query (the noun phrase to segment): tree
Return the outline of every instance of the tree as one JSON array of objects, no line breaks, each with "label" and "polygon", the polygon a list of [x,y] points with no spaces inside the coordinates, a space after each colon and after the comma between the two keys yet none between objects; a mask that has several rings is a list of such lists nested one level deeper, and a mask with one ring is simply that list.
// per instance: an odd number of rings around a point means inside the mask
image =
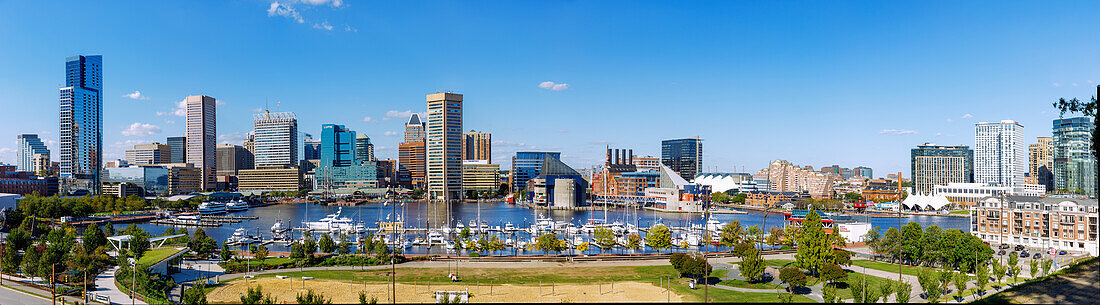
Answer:
[{"label": "tree", "polygon": [[231,247],[227,244],[223,244],[223,246],[220,251],[219,255],[222,261],[229,261],[233,258],[235,253],[234,252]]},{"label": "tree", "polygon": [[857,273],[852,275],[850,284],[848,285],[851,294],[853,298],[853,303],[874,303],[869,298],[868,292],[872,290],[865,288],[865,275]]},{"label": "tree", "polygon": [[269,253],[269,249],[265,246],[267,245],[260,244],[260,245],[256,247],[256,249],[253,254],[254,259],[262,260],[266,259]]},{"label": "tree", "polygon": [[838,249],[833,249],[831,255],[831,262],[838,265],[845,266],[851,266],[850,252],[844,250]]},{"label": "tree", "polygon": [[675,270],[679,271],[683,269],[683,264],[687,256],[687,253],[672,253],[669,257],[670,264]]},{"label": "tree", "polygon": [[788,284],[789,288],[797,288],[804,287],[807,283],[807,278],[803,271],[797,268],[793,267],[787,267],[780,270],[780,274],[779,277],[782,282]]},{"label": "tree", "polygon": [[659,253],[661,249],[666,249],[671,247],[671,234],[668,228],[662,224],[658,224],[650,228],[650,230],[647,234],[646,239],[646,244],[650,247],[657,250]]},{"label": "tree", "polygon": [[1019,264],[1019,257],[1016,255],[1011,255],[1008,260],[1008,271],[1010,272],[1014,282],[1018,281],[1019,274],[1021,270],[1021,266]]},{"label": "tree", "polygon": [[740,275],[750,281],[759,281],[766,268],[765,262],[762,258],[759,250],[752,248],[742,259],[740,263]]},{"label": "tree", "polygon": [[746,236],[754,243],[763,241],[763,230],[761,230],[759,226],[754,225],[749,227],[746,231]]},{"label": "tree", "polygon": [[848,277],[847,272],[837,265],[831,263],[827,263],[820,268],[820,272],[821,278],[825,280],[830,283],[842,282],[847,281]]},{"label": "tree", "polygon": [[182,303],[188,305],[204,305],[208,304],[206,297],[205,288],[205,284],[201,283],[195,285],[184,290],[181,300]]},{"label": "tree", "polygon": [[839,299],[837,295],[837,290],[835,286],[829,285],[825,285],[822,289],[824,303],[836,303]]},{"label": "tree", "polygon": [[582,253],[586,252],[589,248],[590,247],[590,243],[588,242],[583,242],[576,246],[576,250]]},{"label": "tree", "polygon": [[949,290],[950,284],[953,279],[953,272],[946,270],[941,270],[943,271],[938,271],[936,275],[937,275],[939,283],[939,290],[941,296],[946,296]]},{"label": "tree", "polygon": [[86,229],[84,233],[83,242],[85,246],[84,249],[89,253],[102,246],[106,246],[108,242],[105,235],[101,228],[97,225],[89,225]]},{"label": "tree", "polygon": [[555,234],[551,233],[545,233],[537,238],[536,246],[541,250],[545,252],[553,252],[557,253],[565,250],[565,245],[564,241],[560,240]]},{"label": "tree", "polygon": [[900,281],[895,283],[896,290],[895,303],[909,303],[910,297],[912,290],[912,285],[905,281]]},{"label": "tree", "polygon": [[338,238],[338,242],[336,245],[336,252],[339,254],[348,254],[352,251],[349,248],[349,242],[347,234],[341,233]]},{"label": "tree", "polygon": [[877,295],[882,298],[883,302],[887,302],[887,298],[895,291],[896,285],[894,281],[887,280],[880,283],[877,287],[879,294]]},{"label": "tree", "polygon": [[966,273],[960,272],[955,272],[954,275],[953,282],[956,289],[955,295],[961,299],[962,292],[966,289],[967,283],[971,278]]},{"label": "tree", "polygon": [[681,273],[692,277],[698,279],[711,273],[712,267],[701,254],[693,253],[685,258],[682,264],[682,268]]},{"label": "tree", "polygon": [[262,286],[257,285],[254,290],[251,286],[247,289],[247,293],[241,296],[240,297],[241,304],[251,305],[254,304],[261,304],[265,305],[272,304],[276,304],[277,300],[276,298],[272,298],[270,294],[264,295],[262,292]]},{"label": "tree", "polygon": [[593,233],[594,240],[597,246],[601,248],[601,252],[612,249],[616,244],[614,232],[610,229],[606,227],[597,227]]},{"label": "tree", "polygon": [[1039,270],[1039,264],[1038,260],[1032,259],[1029,264],[1029,268],[1031,278],[1036,278],[1038,274],[1041,270]]},{"label": "tree", "polygon": [[319,293],[315,293],[312,289],[308,289],[306,294],[297,293],[296,298],[297,304],[332,304],[332,300],[324,298],[323,294]]},{"label": "tree", "polygon": [[810,210],[806,217],[806,221],[802,222],[802,233],[798,240],[798,248],[795,257],[795,264],[799,267],[807,270],[816,275],[819,269],[825,262],[830,250],[829,241],[823,229],[820,216],[816,211]]},{"label": "tree", "polygon": [[131,251],[137,259],[143,256],[145,252],[149,250],[149,241],[145,234],[137,234],[132,236],[131,240],[129,242]]},{"label": "tree", "polygon": [[976,293],[980,294],[985,291],[985,286],[989,281],[989,269],[987,265],[983,263],[979,263],[976,267],[975,274],[976,288]]},{"label": "tree", "polygon": [[627,242],[626,247],[632,250],[637,250],[641,248],[641,244],[642,240],[641,236],[635,233],[632,233],[627,236]]},{"label": "tree", "polygon": [[901,263],[898,249],[901,238],[901,232],[895,227],[888,228],[879,244],[880,244],[880,253],[886,254],[884,256],[891,258],[892,261]]},{"label": "tree", "polygon": [[318,248],[317,242],[311,237],[307,236],[307,237],[302,244],[302,249],[307,256],[311,257],[317,252]]},{"label": "tree", "polygon": [[318,245],[321,252],[326,253],[331,253],[335,251],[336,245],[334,241],[327,233],[323,233],[318,241]]},{"label": "tree", "polygon": [[1048,275],[1053,263],[1052,260],[1048,259],[1042,262],[1042,275]]},{"label": "tree", "polygon": [[749,251],[755,248],[752,244],[745,242],[740,242],[742,243],[737,243],[733,248],[732,252],[735,256],[740,257],[744,257],[748,252]]},{"label": "tree", "polygon": [[936,272],[929,269],[920,268],[918,272],[918,282],[925,294],[925,299],[933,303],[937,302],[942,292],[940,289],[941,286],[939,281],[939,277]]},{"label": "tree", "polygon": [[910,222],[902,227],[900,239],[901,255],[902,255],[901,260],[906,263],[912,265],[917,265],[921,257],[922,251],[922,243],[921,243],[923,232],[921,225],[915,222]]},{"label": "tree", "polygon": [[882,253],[882,245],[880,244],[881,238],[879,232],[879,227],[875,226],[861,237],[862,241],[872,250],[872,255],[876,256]]},{"label": "tree", "polygon": [[863,197],[858,193],[853,192],[849,192],[844,194],[843,195],[843,200],[846,202],[859,202],[863,201]]},{"label": "tree", "polygon": [[470,236],[471,238],[471,232],[469,228],[467,227],[465,227],[460,231],[459,236],[462,239],[468,239]]}]

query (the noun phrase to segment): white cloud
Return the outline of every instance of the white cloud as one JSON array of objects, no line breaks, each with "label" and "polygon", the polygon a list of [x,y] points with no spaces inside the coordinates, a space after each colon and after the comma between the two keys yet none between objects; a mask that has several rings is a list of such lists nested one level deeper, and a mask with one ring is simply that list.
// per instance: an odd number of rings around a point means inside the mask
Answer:
[{"label": "white cloud", "polygon": [[186,99],[183,99],[176,104],[176,108],[173,110],[173,114],[177,116],[184,117],[186,117],[187,110],[186,107]]},{"label": "white cloud", "polygon": [[147,141],[139,140],[127,140],[125,141],[115,142],[114,144],[110,145],[111,147],[120,148],[130,148],[135,145],[141,144],[145,144],[149,143]]},{"label": "white cloud", "polygon": [[173,120],[166,119],[163,121],[167,124],[173,124],[176,122]]},{"label": "white cloud", "polygon": [[556,131],[559,133],[569,133],[570,131],[565,129],[561,129],[561,130]]},{"label": "white cloud", "polygon": [[1060,84],[1055,82],[1056,83],[1051,84],[1055,87],[1059,87],[1062,85]]},{"label": "white cloud", "polygon": [[230,133],[224,133],[218,135],[218,141],[223,144],[232,144],[239,145],[244,142],[245,136],[242,132],[232,132]]},{"label": "white cloud", "polygon": [[940,133],[936,133],[935,136],[941,136],[944,134]]},{"label": "white cloud", "polygon": [[17,150],[7,147],[4,147],[0,148],[0,154],[4,154],[11,153],[15,152]]},{"label": "white cloud", "polygon": [[314,5],[321,5],[330,4],[334,7],[340,7],[344,4],[342,0],[300,0],[298,1],[305,4]]},{"label": "white cloud", "polygon": [[398,133],[394,131],[385,131],[384,134],[386,136],[394,136],[398,135]]},{"label": "white cloud", "polygon": [[261,108],[255,108],[251,110],[253,111],[251,112],[262,112],[265,110]]},{"label": "white cloud", "polygon": [[298,23],[304,23],[304,20],[298,12],[285,4],[280,3],[276,1],[271,3],[269,8],[267,11],[268,16],[281,16],[295,20]]},{"label": "white cloud", "polygon": [[1073,85],[1072,86],[1076,87],[1080,85],[1079,84],[1075,82],[1071,84]]},{"label": "white cloud", "polygon": [[[391,111],[387,111],[383,120],[398,119],[406,120],[406,119],[410,118],[413,113],[411,110],[401,111],[393,110],[389,110]],[[426,119],[426,113],[417,113],[420,117],[422,121]]]},{"label": "white cloud", "polygon": [[148,97],[143,95],[140,91],[135,90],[134,92],[129,94],[123,95],[123,97],[125,97],[136,100],[146,100],[150,99]]},{"label": "white cloud", "polygon": [[358,32],[358,30],[357,29],[350,26],[351,25],[346,25],[345,27],[345,31],[348,32]]},{"label": "white cloud", "polygon": [[368,116],[367,116],[362,119],[363,122],[374,122],[374,119],[372,117]]},{"label": "white cloud", "polygon": [[879,134],[899,135],[914,134],[918,134],[918,131],[911,130],[895,129],[885,129],[879,132]]},{"label": "white cloud", "polygon": [[950,123],[951,122],[953,122],[953,119],[949,118],[947,118],[946,121]]},{"label": "white cloud", "polygon": [[166,116],[167,114],[167,112],[156,112],[156,116]]},{"label": "white cloud", "polygon": [[218,106],[223,106],[227,104],[222,100],[215,100],[215,105]]},{"label": "white cloud", "polygon": [[135,122],[126,129],[121,132],[124,136],[147,136],[159,133],[161,132],[161,128],[157,126],[145,123]]},{"label": "white cloud", "polygon": [[323,22],[319,24],[315,23],[313,26],[314,29],[320,29],[324,30],[329,31],[333,30],[333,26],[332,26],[326,21]]},{"label": "white cloud", "polygon": [[968,113],[968,114],[963,115],[961,118],[964,119],[973,118],[973,115]]},{"label": "white cloud", "polygon": [[565,90],[569,88],[569,85],[565,83],[556,83],[549,81],[544,81],[537,86],[540,88],[555,91],[560,91]]}]

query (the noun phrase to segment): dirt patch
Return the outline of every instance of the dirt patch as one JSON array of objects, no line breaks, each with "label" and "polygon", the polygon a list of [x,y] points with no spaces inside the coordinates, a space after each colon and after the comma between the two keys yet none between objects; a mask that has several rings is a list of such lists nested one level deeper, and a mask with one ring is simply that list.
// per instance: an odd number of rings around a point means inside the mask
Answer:
[{"label": "dirt patch", "polygon": [[[552,285],[548,283],[516,285],[512,284],[488,286],[469,283],[438,285],[424,285],[396,284],[397,302],[434,302],[434,291],[468,291],[472,295],[470,302],[554,302],[650,302],[681,301],[681,297],[673,293],[666,294],[664,289],[652,284],[639,282],[616,282],[613,290],[607,282],[601,285],[594,283],[583,284],[573,283]],[[333,303],[357,303],[359,291],[365,292],[368,296],[376,296],[379,303],[391,302],[391,287],[389,283],[340,281],[317,279],[305,281],[304,288],[301,278],[280,279],[272,277],[249,279],[249,281],[237,280],[215,289],[206,296],[211,303],[238,303],[240,295],[245,293],[249,284],[262,286],[265,294],[269,293],[281,303],[294,303],[296,295],[310,289],[323,294],[327,298],[332,298]]]},{"label": "dirt patch", "polygon": [[1074,272],[1055,276],[1049,279],[1020,288],[1014,291],[1006,291],[982,301],[987,301],[995,303],[1050,304],[1088,304],[1095,303],[1100,297],[1100,284],[1097,280],[1100,276],[1100,263],[1095,261]]}]

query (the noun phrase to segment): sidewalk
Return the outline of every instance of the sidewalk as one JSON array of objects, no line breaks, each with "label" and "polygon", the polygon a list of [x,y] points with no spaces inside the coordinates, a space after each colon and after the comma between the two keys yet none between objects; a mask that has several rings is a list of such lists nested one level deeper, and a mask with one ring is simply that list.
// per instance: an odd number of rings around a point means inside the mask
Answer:
[{"label": "sidewalk", "polygon": [[116,266],[96,276],[95,281],[97,289],[93,292],[100,295],[108,296],[111,304],[148,304],[140,300],[136,300],[132,301],[130,297],[119,289],[114,282],[115,274],[120,268]]}]

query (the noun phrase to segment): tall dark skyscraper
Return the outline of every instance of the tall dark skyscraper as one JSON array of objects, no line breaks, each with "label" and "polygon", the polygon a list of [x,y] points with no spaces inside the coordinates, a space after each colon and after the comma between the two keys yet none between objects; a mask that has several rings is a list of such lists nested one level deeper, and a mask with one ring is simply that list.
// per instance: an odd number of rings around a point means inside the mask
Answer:
[{"label": "tall dark skyscraper", "polygon": [[167,145],[169,145],[171,152],[171,163],[186,163],[186,155],[187,137],[167,137]]},{"label": "tall dark skyscraper", "polygon": [[662,141],[662,153],[661,162],[677,173],[686,180],[691,181],[703,169],[703,153],[702,140],[697,137],[680,139],[672,139]]},{"label": "tall dark skyscraper", "polygon": [[78,55],[66,58],[66,85],[59,90],[60,118],[60,178],[71,178],[64,188],[66,192],[81,189],[93,192],[98,192],[102,157],[102,57],[98,55],[87,56]]}]

